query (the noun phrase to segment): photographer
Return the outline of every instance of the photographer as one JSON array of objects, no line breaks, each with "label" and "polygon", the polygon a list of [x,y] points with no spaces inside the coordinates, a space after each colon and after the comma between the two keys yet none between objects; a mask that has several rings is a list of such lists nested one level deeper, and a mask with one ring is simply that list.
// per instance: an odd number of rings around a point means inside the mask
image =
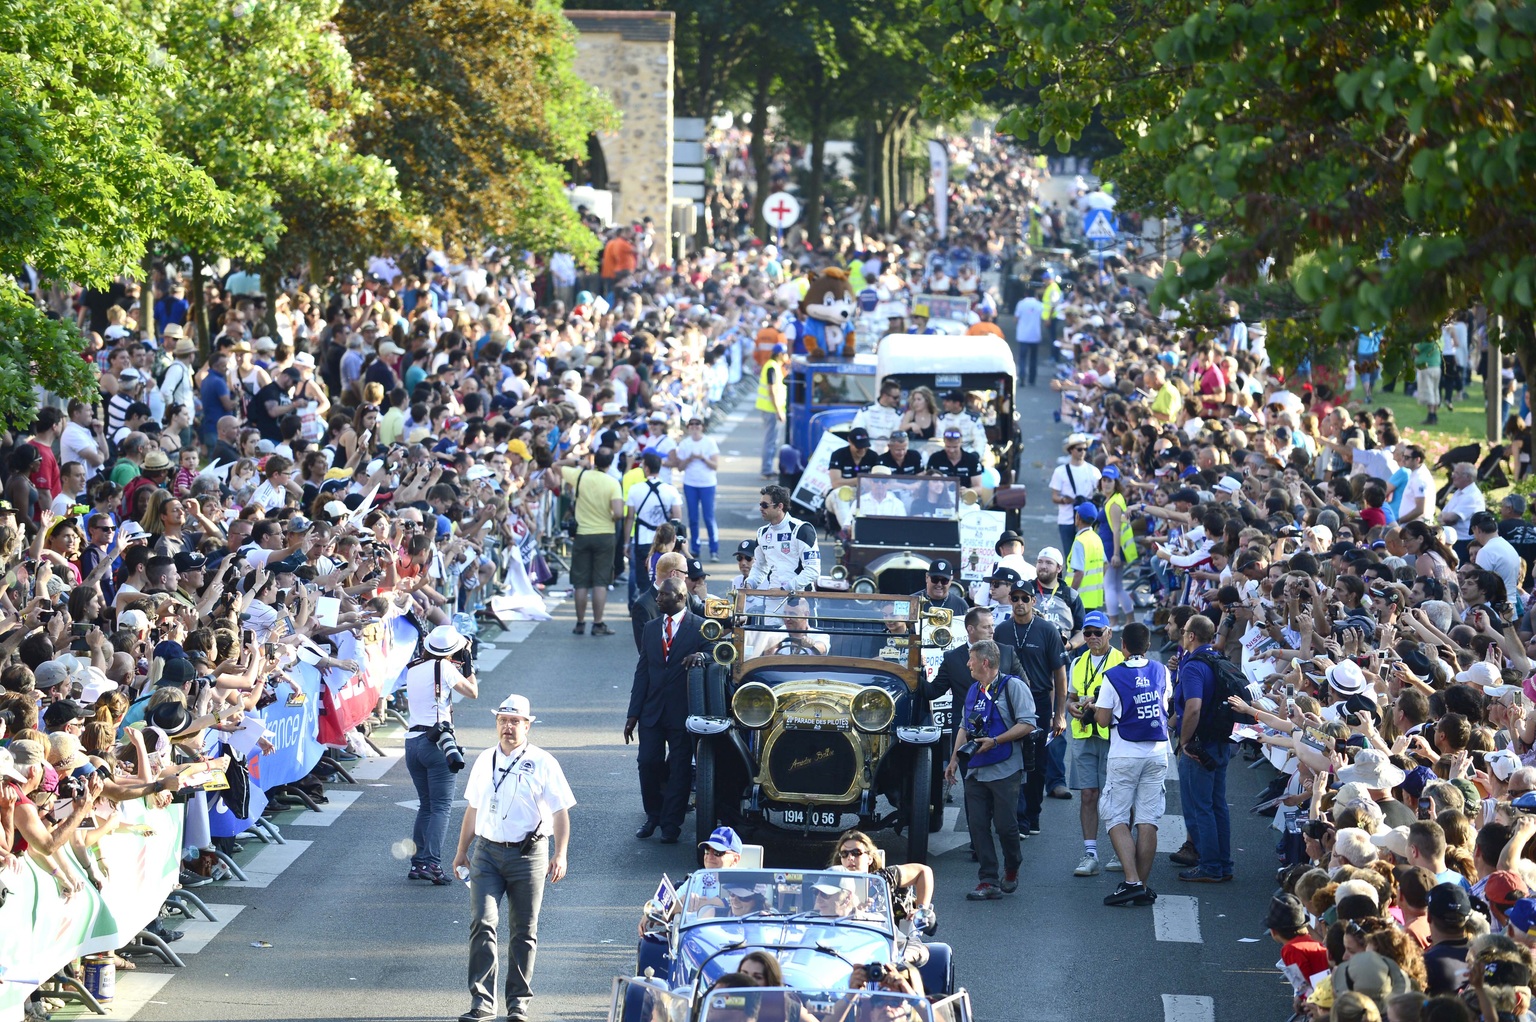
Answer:
[{"label": "photographer", "polygon": [[[976,682],[970,687],[957,723],[956,746],[945,772],[946,782],[952,783],[962,766],[965,772],[965,806],[971,841],[979,861],[979,884],[966,895],[967,900],[994,900],[1017,889],[1018,869],[1022,859],[1017,805],[1022,774],[1026,767],[1022,739],[1036,730],[1036,705],[1028,687],[1019,677],[999,674],[1000,651],[995,641],[981,640],[971,646],[968,667]],[[993,834],[995,827],[1003,856],[1001,880]]]},{"label": "photographer", "polygon": [[[478,689],[469,658],[457,656],[468,651],[469,640],[449,624],[435,627],[423,641],[425,656],[408,666],[405,685],[409,714],[404,756],[419,802],[413,833],[414,849],[407,879],[427,879],[442,887],[452,880],[441,868],[442,847],[448,825],[454,785],[452,775],[464,767],[464,758],[453,733],[451,705],[454,693],[466,698],[478,698]],[[460,667],[470,668],[467,676]]]}]

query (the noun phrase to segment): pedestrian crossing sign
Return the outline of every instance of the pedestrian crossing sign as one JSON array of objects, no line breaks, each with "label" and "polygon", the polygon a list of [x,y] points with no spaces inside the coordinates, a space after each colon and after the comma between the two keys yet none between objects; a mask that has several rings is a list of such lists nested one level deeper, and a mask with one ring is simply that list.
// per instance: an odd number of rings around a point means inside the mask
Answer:
[{"label": "pedestrian crossing sign", "polygon": [[1088,211],[1085,217],[1084,226],[1084,235],[1087,240],[1106,244],[1114,242],[1117,236],[1117,226],[1111,210],[1095,208]]}]

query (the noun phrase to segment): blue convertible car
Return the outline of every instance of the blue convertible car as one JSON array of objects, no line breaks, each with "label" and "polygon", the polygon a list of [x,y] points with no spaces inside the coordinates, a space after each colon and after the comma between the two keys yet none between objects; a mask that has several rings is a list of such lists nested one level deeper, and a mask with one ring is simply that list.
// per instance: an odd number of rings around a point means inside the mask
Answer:
[{"label": "blue convertible car", "polygon": [[787,985],[800,989],[845,989],[855,964],[906,962],[917,965],[929,996],[953,995],[955,984],[949,945],[940,943],[924,944],[919,937],[903,933],[894,922],[889,887],[879,875],[836,871],[793,871],[737,868],[695,871],[677,892],[647,906],[645,928],[639,944],[636,973],[673,989],[702,991],[723,974],[732,972],[746,953],[766,949],[779,960]]}]

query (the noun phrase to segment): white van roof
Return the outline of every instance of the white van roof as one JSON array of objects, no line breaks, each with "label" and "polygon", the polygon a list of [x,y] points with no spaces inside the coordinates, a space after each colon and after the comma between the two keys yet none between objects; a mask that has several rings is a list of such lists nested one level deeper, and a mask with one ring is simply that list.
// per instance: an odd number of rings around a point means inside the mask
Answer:
[{"label": "white van roof", "polygon": [[993,334],[965,335],[935,335],[891,334],[880,340],[876,351],[877,379],[883,379],[888,375],[917,374],[957,374],[1006,372],[1011,376],[1015,374],[1014,352],[1006,340]]}]

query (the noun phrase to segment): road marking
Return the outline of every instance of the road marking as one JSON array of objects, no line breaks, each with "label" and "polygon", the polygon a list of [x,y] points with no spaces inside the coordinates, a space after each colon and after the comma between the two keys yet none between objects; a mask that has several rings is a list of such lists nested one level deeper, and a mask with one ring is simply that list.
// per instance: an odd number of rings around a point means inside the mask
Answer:
[{"label": "road marking", "polygon": [[1204,943],[1200,931],[1198,898],[1191,896],[1161,895],[1153,905],[1154,928],[1156,939],[1162,941],[1196,943]]},{"label": "road marking", "polygon": [[[131,1019],[156,997],[164,986],[177,974],[174,970],[163,972],[148,972],[143,969],[146,962],[161,963],[160,959],[151,955],[136,955],[133,960],[138,964],[138,971],[117,971],[114,998],[103,1006],[111,1018]],[[69,1001],[64,1008],[50,1014],[50,1018],[67,1022],[100,1018],[82,1004]],[[179,941],[174,950],[181,951]]]},{"label": "road marking", "polygon": [[[397,801],[396,805],[410,810],[414,812],[419,809],[419,802],[416,798],[411,800]],[[468,806],[467,800],[461,798],[453,800],[452,805],[453,808],[463,808]]]},{"label": "road marking", "polygon": [[1162,994],[1165,1022],[1215,1022],[1214,998],[1205,996]]},{"label": "road marking", "polygon": [[944,823],[940,830],[931,834],[929,838],[929,856],[937,856],[967,845],[970,839],[968,828],[962,823],[962,810],[957,807],[945,807],[944,812]]},{"label": "road marking", "polygon": [[1179,815],[1167,814],[1160,820],[1158,829],[1157,852],[1162,853],[1170,853],[1175,852],[1182,848],[1188,837],[1187,829],[1183,817]]},{"label": "road marking", "polygon": [[218,905],[209,903],[208,908],[219,921],[211,922],[201,916],[190,919],[178,919],[166,921],[169,928],[184,932],[183,939],[175,943],[172,949],[179,954],[195,954],[199,952],[247,906],[241,905]]},{"label": "road marking", "polygon": [[498,640],[519,643],[525,641],[533,632],[541,622],[535,621],[520,621],[510,621],[502,634],[498,636]]},{"label": "road marking", "polygon": [[243,864],[242,868],[249,880],[243,881],[233,879],[225,882],[225,886],[233,888],[266,888],[311,845],[313,841],[289,839],[286,844],[263,846],[248,864]]},{"label": "road marking", "polygon": [[475,666],[478,671],[482,670],[487,671],[495,669],[512,651],[507,648],[494,648],[482,652],[478,658]]},{"label": "road marking", "polygon": [[359,799],[362,792],[354,790],[338,790],[333,788],[328,791],[328,803],[321,806],[321,812],[314,812],[307,809],[301,810],[295,819],[289,821],[291,825],[317,827],[327,827],[334,823],[344,811]]},{"label": "road marking", "polygon": [[349,763],[342,765],[354,779],[368,781],[381,779],[403,756],[403,747],[383,747],[383,756],[373,756],[353,764]]}]

